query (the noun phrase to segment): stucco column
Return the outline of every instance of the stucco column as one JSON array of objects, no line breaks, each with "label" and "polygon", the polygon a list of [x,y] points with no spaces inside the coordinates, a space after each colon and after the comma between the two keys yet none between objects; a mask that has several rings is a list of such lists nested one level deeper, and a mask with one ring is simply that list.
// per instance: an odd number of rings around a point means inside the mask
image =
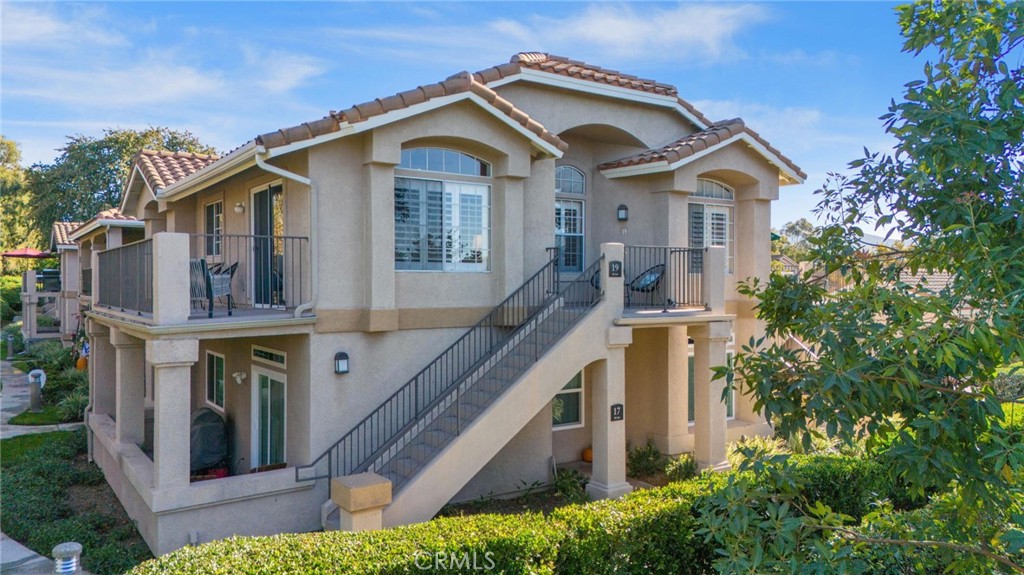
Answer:
[{"label": "stucco column", "polygon": [[[492,207],[491,262],[492,270],[500,264],[503,281],[501,297],[511,293],[521,285],[526,277],[534,273],[537,269],[524,269],[523,238],[523,204],[524,186],[522,178],[500,177],[494,179],[491,198]],[[500,234],[492,230],[500,230]]]},{"label": "stucco column", "polygon": [[[737,231],[736,275],[738,279],[759,278],[763,281],[768,279],[770,272],[771,256],[770,199],[762,197],[747,198],[745,193],[736,204]],[[756,318],[754,302],[737,294],[735,329],[737,352],[744,346],[749,345],[751,338],[756,340],[764,336],[764,323]],[[762,414],[753,409],[753,397],[739,393],[744,387],[737,381],[737,393],[735,411],[736,418],[749,423],[766,424],[766,420]]]},{"label": "stucco column", "polygon": [[94,244],[94,248],[90,254],[91,260],[90,275],[91,273],[91,291],[89,297],[90,303],[90,307],[97,307],[99,303],[99,291],[100,280],[99,257],[99,252],[105,249],[105,246],[98,246]]},{"label": "stucco column", "polygon": [[714,468],[723,465],[726,461],[727,421],[727,408],[722,396],[726,384],[724,379],[712,380],[713,374],[711,370],[712,366],[720,366],[726,364],[726,345],[730,336],[731,327],[730,322],[710,322],[705,326],[690,327],[689,334],[694,341],[695,458],[701,468]]},{"label": "stucco column", "polygon": [[370,185],[365,195],[366,212],[364,221],[368,232],[366,239],[368,247],[365,251],[365,268],[368,272],[367,278],[370,314],[366,327],[367,331],[384,331],[397,329],[398,324],[396,305],[394,240],[394,164],[375,161],[364,163],[364,181]]},{"label": "stucco column", "polygon": [[110,328],[110,340],[115,349],[116,380],[115,391],[115,433],[118,442],[136,444],[142,444],[144,436],[145,359],[144,341],[128,335],[116,328]]},{"label": "stucco column", "polygon": [[187,486],[189,482],[190,446],[191,367],[198,359],[198,339],[183,340],[150,340],[146,342],[146,355],[154,369],[154,476],[156,489],[162,489]]},{"label": "stucco column", "polygon": [[115,397],[116,367],[115,350],[110,340],[110,331],[108,327],[90,319],[87,324],[90,347],[90,355],[88,359],[88,366],[90,378],[90,395],[93,413],[109,415],[113,416],[115,412]]},{"label": "stucco column", "polygon": [[190,239],[187,234],[169,233],[158,233],[153,238],[152,254],[153,264],[152,278],[153,288],[153,320],[156,325],[177,325],[187,323],[190,312],[190,276],[189,261]]},{"label": "stucco column", "polygon": [[665,380],[648,383],[657,386],[655,407],[658,411],[656,421],[663,427],[652,434],[651,439],[663,453],[675,455],[685,451],[684,443],[689,433],[688,424],[688,331],[686,326],[664,328],[665,336],[662,344],[666,348],[663,355],[665,363]]},{"label": "stucco column", "polygon": [[628,339],[622,344],[624,333],[612,333],[623,328],[609,328],[609,346],[606,359],[593,365],[591,385],[592,419],[591,425],[593,458],[591,478],[585,489],[592,499],[615,498],[630,492],[633,488],[626,481],[626,449],[625,418],[612,422],[612,405],[625,406],[625,347],[628,343]]}]

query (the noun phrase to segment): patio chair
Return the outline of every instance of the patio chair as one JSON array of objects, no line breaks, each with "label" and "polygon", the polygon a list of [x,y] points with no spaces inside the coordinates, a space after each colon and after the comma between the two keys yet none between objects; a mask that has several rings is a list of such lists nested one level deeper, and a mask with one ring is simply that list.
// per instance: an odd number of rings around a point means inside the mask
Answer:
[{"label": "patio chair", "polygon": [[626,296],[626,306],[631,308],[631,299],[633,293],[643,293],[648,294],[649,300],[649,305],[653,304],[653,294],[657,291],[661,284],[664,277],[665,268],[665,264],[657,264],[641,273],[625,286]]},{"label": "patio chair", "polygon": [[233,278],[238,266],[237,262],[229,266],[225,267],[221,264],[217,264],[208,271],[209,291],[211,298],[225,297],[227,301],[228,311],[228,315],[231,316],[234,305],[231,289]]},{"label": "patio chair", "polygon": [[207,279],[208,269],[205,259],[201,258],[191,258],[189,262],[190,274],[190,301],[193,309],[199,307],[205,309],[206,302],[210,299],[208,294],[207,285]]}]

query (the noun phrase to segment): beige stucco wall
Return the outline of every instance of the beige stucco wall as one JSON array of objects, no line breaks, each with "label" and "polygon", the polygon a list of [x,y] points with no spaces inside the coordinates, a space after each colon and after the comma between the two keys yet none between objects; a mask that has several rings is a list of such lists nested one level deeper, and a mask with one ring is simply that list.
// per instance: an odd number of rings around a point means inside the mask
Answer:
[{"label": "beige stucco wall", "polygon": [[[283,336],[277,337],[201,340],[199,348],[199,360],[192,368],[191,404],[193,410],[209,406],[223,415],[229,427],[231,443],[229,454],[232,470],[237,474],[247,474],[253,466],[251,451],[253,391],[256,379],[253,368],[286,375],[286,457],[289,465],[304,464],[310,460],[310,441],[311,429],[309,416],[311,397],[309,349],[307,336]],[[206,359],[208,351],[221,354],[225,359],[225,407],[222,411],[206,402]],[[251,353],[253,345],[287,353],[287,368],[283,370],[270,364],[252,360]],[[232,376],[236,372],[244,372],[247,376],[239,385]]]}]

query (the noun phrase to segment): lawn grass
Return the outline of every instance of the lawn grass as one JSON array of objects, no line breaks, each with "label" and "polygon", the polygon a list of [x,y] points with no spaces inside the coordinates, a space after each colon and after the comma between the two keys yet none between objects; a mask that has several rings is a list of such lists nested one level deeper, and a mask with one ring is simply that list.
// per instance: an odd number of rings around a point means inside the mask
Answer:
[{"label": "lawn grass", "polygon": [[53,432],[24,435],[0,441],[0,452],[2,452],[2,459],[0,459],[0,470],[5,472],[12,466],[18,463],[28,453],[37,448],[54,440],[67,436],[70,432],[59,431]]},{"label": "lawn grass", "polygon": [[105,481],[101,470],[86,459],[86,440],[84,430],[26,435],[0,441],[0,474],[3,478],[3,496],[0,500],[0,531],[38,553],[48,557],[55,545],[67,541],[76,541],[84,546],[82,558],[85,569],[97,575],[120,574],[152,556],[134,525]]},{"label": "lawn grass", "polygon": [[27,360],[21,360],[13,361],[12,364],[14,368],[23,373],[27,373],[31,371],[35,366],[36,360],[32,359]]},{"label": "lawn grass", "polygon": [[56,405],[45,405],[40,412],[34,413],[27,410],[15,416],[9,420],[9,424],[18,425],[32,426],[43,425],[53,425],[63,423]]}]

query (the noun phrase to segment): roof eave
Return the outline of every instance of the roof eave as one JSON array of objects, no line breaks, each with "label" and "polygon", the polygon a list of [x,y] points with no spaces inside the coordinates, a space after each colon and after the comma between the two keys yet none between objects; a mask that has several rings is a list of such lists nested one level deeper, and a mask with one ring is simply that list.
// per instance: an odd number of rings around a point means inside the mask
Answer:
[{"label": "roof eave", "polygon": [[120,220],[102,219],[87,223],[79,228],[69,235],[69,239],[77,240],[102,227],[140,228],[145,227],[145,222],[138,220]]},{"label": "roof eave", "polygon": [[153,190],[155,198],[159,201],[170,201],[183,198],[199,191],[203,186],[218,182],[255,165],[256,141],[250,141],[242,146],[204,168],[197,171],[166,187]]}]

